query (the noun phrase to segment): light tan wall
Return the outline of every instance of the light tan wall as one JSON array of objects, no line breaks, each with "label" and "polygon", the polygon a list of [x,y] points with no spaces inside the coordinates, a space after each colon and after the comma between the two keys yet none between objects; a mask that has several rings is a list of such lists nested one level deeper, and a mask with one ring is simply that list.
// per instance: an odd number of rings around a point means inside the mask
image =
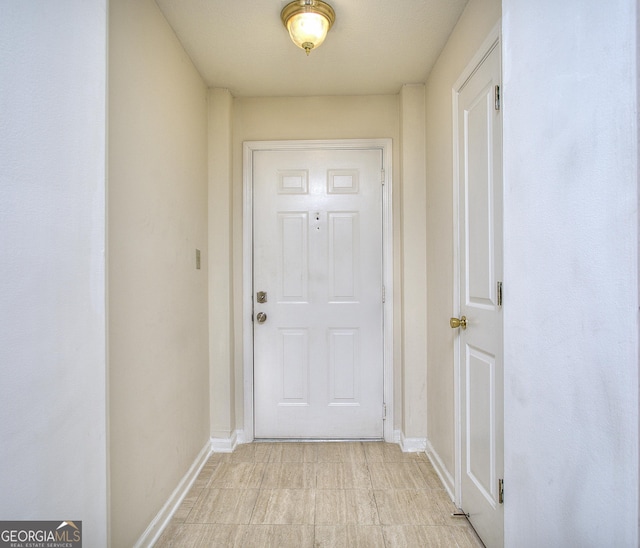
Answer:
[{"label": "light tan wall", "polygon": [[209,184],[208,209],[209,243],[209,339],[211,438],[229,440],[236,429],[233,315],[233,272],[232,201],[233,97],[227,89],[210,89],[209,94]]},{"label": "light tan wall", "polygon": [[[394,323],[397,329],[394,337],[395,363],[399,364],[401,359],[400,314],[401,290],[400,251],[399,196],[400,181],[399,164],[399,97],[395,95],[378,96],[356,96],[289,98],[236,98],[234,104],[233,207],[234,289],[236,406],[237,428],[241,429],[243,425],[242,304],[242,142],[248,140],[329,139],[360,138],[393,138],[394,213],[395,223],[394,230],[396,255],[394,259],[395,301]],[[395,392],[394,396],[396,425],[399,425],[401,414],[399,390],[401,386],[400,368],[396,367],[394,383]]]},{"label": "light tan wall", "polygon": [[403,85],[400,93],[401,171],[401,222],[403,236],[401,253],[402,273],[402,313],[403,321],[402,350],[402,424],[403,444],[412,449],[422,448],[426,435],[426,362],[426,242],[425,121],[425,86],[421,84]]},{"label": "light tan wall", "polygon": [[453,203],[452,88],[455,82],[491,30],[499,21],[501,13],[501,0],[470,0],[426,82],[427,170],[427,272],[428,284],[427,299],[428,305],[427,354],[428,358],[427,395],[428,440],[452,478],[454,474],[454,401],[453,332],[447,323],[453,312]]},{"label": "light tan wall", "polygon": [[[109,159],[108,167],[109,385],[111,522],[111,546],[132,546],[160,510],[209,439],[207,312],[207,89],[153,0],[111,0],[109,4]],[[202,270],[195,269],[195,248],[202,250]]]}]

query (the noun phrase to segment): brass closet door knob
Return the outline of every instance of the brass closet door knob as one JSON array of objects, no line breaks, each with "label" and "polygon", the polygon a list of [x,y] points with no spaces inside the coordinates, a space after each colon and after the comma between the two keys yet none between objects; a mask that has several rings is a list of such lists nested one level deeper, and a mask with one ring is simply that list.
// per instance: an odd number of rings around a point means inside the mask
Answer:
[{"label": "brass closet door knob", "polygon": [[459,328],[466,329],[467,324],[467,320],[465,316],[460,317],[462,318],[451,318],[450,321],[450,327],[456,329],[454,328]]}]

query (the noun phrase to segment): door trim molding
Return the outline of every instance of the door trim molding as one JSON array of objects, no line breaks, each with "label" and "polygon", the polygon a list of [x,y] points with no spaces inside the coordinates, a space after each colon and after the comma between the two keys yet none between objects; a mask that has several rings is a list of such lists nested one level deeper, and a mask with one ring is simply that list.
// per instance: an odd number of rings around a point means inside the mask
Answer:
[{"label": "door trim molding", "polygon": [[[460,248],[459,219],[460,215],[458,210],[459,192],[459,165],[458,142],[460,138],[458,128],[458,115],[459,95],[465,85],[488,55],[497,47],[501,47],[502,40],[501,31],[501,21],[500,19],[492,29],[460,75],[452,87],[453,171],[453,302],[452,317],[458,317],[460,309],[460,296],[459,292],[460,280]],[[462,508],[462,488],[461,484],[462,472],[462,459],[461,448],[462,444],[460,386],[460,341],[458,337],[454,342],[453,351],[454,377],[454,455],[455,461],[454,488],[454,502],[458,508]]]},{"label": "door trim molding", "polygon": [[244,141],[243,146],[243,300],[242,305],[243,321],[243,357],[244,431],[243,442],[248,443],[254,440],[253,328],[252,315],[253,279],[253,153],[257,151],[274,150],[349,150],[376,149],[381,150],[384,174],[382,210],[383,236],[383,280],[386,296],[383,306],[383,342],[384,346],[383,361],[384,390],[383,396],[386,407],[386,418],[383,425],[384,441],[394,442],[393,393],[393,313],[394,308],[393,263],[393,243],[392,140],[388,138],[378,139],[302,140],[272,141]]}]

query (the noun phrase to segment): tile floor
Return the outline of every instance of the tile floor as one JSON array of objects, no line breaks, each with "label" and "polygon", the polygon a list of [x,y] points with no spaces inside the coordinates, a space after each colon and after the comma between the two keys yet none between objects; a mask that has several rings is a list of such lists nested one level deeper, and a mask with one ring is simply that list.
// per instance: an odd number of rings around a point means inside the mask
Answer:
[{"label": "tile floor", "polygon": [[320,442],[316,443],[256,443],[239,446],[232,454],[212,454],[169,525],[155,547],[219,547],[264,548],[347,547],[352,548],[441,547],[482,548],[482,544],[466,520],[451,517],[454,508],[439,479],[424,453],[402,453],[397,445],[378,442]]}]

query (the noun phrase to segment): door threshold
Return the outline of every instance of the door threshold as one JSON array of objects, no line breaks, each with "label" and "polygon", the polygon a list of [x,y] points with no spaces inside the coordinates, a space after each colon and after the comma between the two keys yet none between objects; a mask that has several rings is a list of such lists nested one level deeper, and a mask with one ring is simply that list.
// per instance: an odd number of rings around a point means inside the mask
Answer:
[{"label": "door threshold", "polygon": [[258,443],[273,443],[277,442],[288,443],[328,443],[334,442],[334,443],[357,442],[384,442],[383,438],[326,438],[328,439],[322,438],[257,438],[252,441]]}]

